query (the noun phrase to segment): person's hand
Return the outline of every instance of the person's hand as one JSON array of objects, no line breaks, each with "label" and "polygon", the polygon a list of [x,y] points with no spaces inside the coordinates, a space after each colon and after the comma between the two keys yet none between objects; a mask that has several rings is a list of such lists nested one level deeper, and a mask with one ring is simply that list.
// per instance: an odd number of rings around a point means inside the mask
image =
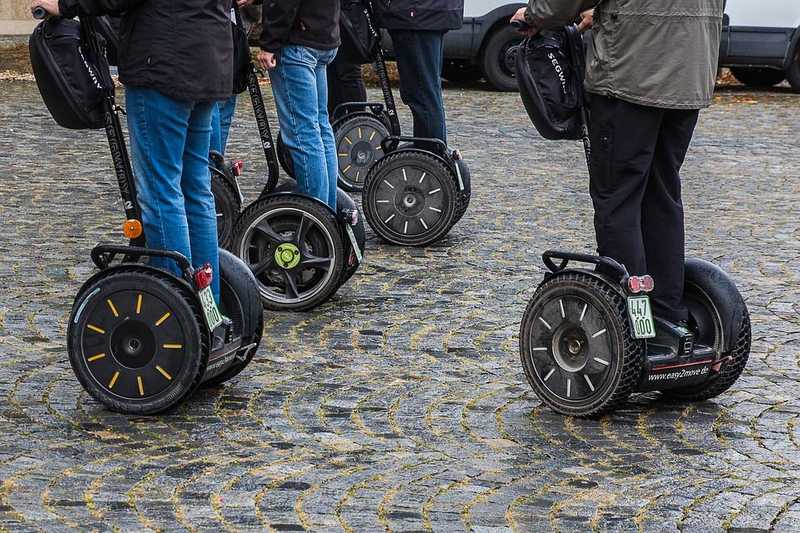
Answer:
[{"label": "person's hand", "polygon": [[244,7],[253,4],[254,0],[238,0],[237,2],[239,7]]},{"label": "person's hand", "polygon": [[270,70],[274,69],[277,65],[277,59],[276,54],[267,51],[261,50],[258,54],[257,58],[258,62],[264,71]]},{"label": "person's hand", "polygon": [[529,37],[533,36],[539,31],[534,28],[528,27],[528,22],[525,17],[525,13],[528,7],[523,7],[518,10],[510,20],[510,22],[519,21],[525,24],[527,26],[523,29],[519,29],[518,32]]},{"label": "person's hand", "polygon": [[60,13],[58,4],[58,0],[32,0],[30,6],[31,13],[33,13],[36,8],[41,7],[51,15],[54,16],[58,16]]},{"label": "person's hand", "polygon": [[592,28],[593,24],[593,18],[594,8],[589,10],[585,11],[580,14],[581,20],[577,29],[581,32],[585,32],[587,30]]}]

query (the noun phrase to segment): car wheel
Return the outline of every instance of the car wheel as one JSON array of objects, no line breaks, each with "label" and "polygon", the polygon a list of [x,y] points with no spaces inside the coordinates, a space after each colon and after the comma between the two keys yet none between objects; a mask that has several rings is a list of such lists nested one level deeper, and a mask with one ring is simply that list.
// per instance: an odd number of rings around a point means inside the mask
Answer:
[{"label": "car wheel", "polygon": [[481,56],[481,67],[486,80],[499,91],[514,91],[518,90],[515,74],[516,53],[518,45],[522,40],[521,34],[509,24],[494,31],[488,38]]},{"label": "car wheel", "polygon": [[781,82],[785,79],[785,75],[781,70],[766,68],[738,68],[734,67],[730,69],[734,77],[746,86],[756,88],[764,88],[771,87]]}]

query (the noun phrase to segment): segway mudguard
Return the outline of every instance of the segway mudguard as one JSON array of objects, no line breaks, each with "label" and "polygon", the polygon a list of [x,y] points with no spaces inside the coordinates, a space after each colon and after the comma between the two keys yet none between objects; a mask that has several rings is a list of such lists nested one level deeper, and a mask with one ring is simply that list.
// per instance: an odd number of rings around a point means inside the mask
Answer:
[{"label": "segway mudguard", "polygon": [[[423,152],[437,159],[449,169],[456,178],[457,186],[460,192],[466,191],[471,189],[471,180],[468,168],[461,157],[460,153],[456,150],[451,151],[447,145],[439,139],[423,138],[407,136],[390,136],[383,140],[381,144],[383,149],[386,154],[410,153],[417,152]],[[434,150],[420,148],[414,143],[424,143]],[[400,143],[410,143],[405,145],[400,145]]]}]

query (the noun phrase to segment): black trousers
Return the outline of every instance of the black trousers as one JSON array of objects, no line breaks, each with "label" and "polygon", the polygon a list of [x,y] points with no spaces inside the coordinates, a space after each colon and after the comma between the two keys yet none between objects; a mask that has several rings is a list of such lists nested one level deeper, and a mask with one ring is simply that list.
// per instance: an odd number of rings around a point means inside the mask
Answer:
[{"label": "black trousers", "polygon": [[[340,52],[334,60],[327,66],[328,96],[328,109],[331,116],[338,105],[349,102],[366,102],[367,98],[366,89],[363,81],[361,65],[348,62],[345,55],[340,48]],[[343,46],[346,46],[345,41],[343,41]]]},{"label": "black trousers", "polygon": [[591,127],[592,155],[590,163],[590,192],[595,210],[594,220],[599,254],[611,257],[624,264],[631,275],[649,274],[654,278],[655,288],[652,296],[654,311],[658,316],[675,321],[685,320],[688,316],[683,300],[684,278],[684,219],[681,191],[680,171],[698,119],[698,110],[672,110],[637,105],[611,97],[591,95]]},{"label": "black trousers", "polygon": [[400,78],[400,92],[402,100],[412,110],[414,137],[439,139],[447,142],[445,115],[441,83],[441,75],[443,63],[443,40],[445,32],[441,31],[409,30],[390,30]]}]

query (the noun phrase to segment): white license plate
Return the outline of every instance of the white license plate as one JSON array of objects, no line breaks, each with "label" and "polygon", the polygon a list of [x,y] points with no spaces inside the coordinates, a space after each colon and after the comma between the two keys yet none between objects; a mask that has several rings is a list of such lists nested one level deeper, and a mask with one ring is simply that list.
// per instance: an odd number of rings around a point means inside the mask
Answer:
[{"label": "white license plate", "polygon": [[210,286],[199,291],[199,296],[207,323],[210,331],[212,331],[222,324],[223,320],[212,293]]},{"label": "white license plate", "polygon": [[348,223],[345,228],[347,232],[355,253],[359,264],[363,263],[363,255],[357,241],[356,237],[352,228]]},{"label": "white license plate", "polygon": [[627,304],[629,315],[632,323],[634,339],[642,339],[653,338],[655,335],[655,328],[651,310],[649,296],[638,296],[628,297]]}]

